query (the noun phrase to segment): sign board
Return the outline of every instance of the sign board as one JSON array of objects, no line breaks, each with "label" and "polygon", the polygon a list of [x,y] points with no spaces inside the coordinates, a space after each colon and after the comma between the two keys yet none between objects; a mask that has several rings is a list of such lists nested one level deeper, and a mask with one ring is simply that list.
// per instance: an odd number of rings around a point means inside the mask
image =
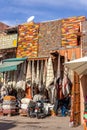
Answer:
[{"label": "sign board", "polygon": [[0,37],[0,49],[5,49],[17,47],[17,34],[13,34],[11,35],[5,35],[4,37],[4,35]]}]

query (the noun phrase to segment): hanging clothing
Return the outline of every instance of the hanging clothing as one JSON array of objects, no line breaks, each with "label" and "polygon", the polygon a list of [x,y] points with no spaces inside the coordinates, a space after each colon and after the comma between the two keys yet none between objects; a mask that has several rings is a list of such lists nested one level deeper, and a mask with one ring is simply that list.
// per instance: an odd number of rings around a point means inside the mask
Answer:
[{"label": "hanging clothing", "polygon": [[43,60],[41,60],[41,69],[40,78],[41,82],[40,80],[41,84],[43,84]]},{"label": "hanging clothing", "polygon": [[56,88],[57,92],[57,99],[63,99],[64,97],[62,89],[62,79],[59,77],[57,80]]},{"label": "hanging clothing", "polygon": [[54,76],[53,65],[51,57],[48,59],[47,70],[46,83],[46,87],[48,90],[49,85],[54,81]]},{"label": "hanging clothing", "polygon": [[54,83],[50,85],[49,88],[48,92],[49,92],[50,103],[53,104],[54,103],[56,99],[55,92],[55,88]]},{"label": "hanging clothing", "polygon": [[35,82],[35,71],[34,60],[32,62],[32,84],[36,83]]},{"label": "hanging clothing", "polygon": [[27,98],[32,99],[32,93],[31,86],[27,86],[25,91],[26,97]]},{"label": "hanging clothing", "polygon": [[[62,85],[63,86],[62,89],[64,96],[67,96],[68,95],[70,91],[68,90],[70,90],[68,82],[68,68],[66,67],[64,67],[64,73]],[[66,51],[65,53],[65,62],[69,61],[68,60],[68,55]]]},{"label": "hanging clothing", "polygon": [[63,79],[63,82],[62,87],[63,85],[62,89],[64,96],[66,96],[70,93],[70,89],[69,80],[67,76],[65,75]]},{"label": "hanging clothing", "polygon": [[60,67],[60,53],[58,56],[58,62],[57,75],[57,79],[61,76]]},{"label": "hanging clothing", "polygon": [[46,85],[46,78],[47,66],[47,60],[45,60],[43,68],[43,84]]},{"label": "hanging clothing", "polygon": [[43,60],[41,60],[40,64],[41,63],[40,70],[40,74],[39,87],[39,91],[42,92],[43,92],[44,88],[43,81]]},{"label": "hanging clothing", "polygon": [[25,90],[26,82],[26,62],[24,62],[20,67],[20,71],[19,69],[17,74],[19,75],[17,75],[18,79],[17,80],[16,87],[17,89],[21,89]]},{"label": "hanging clothing", "polygon": [[28,63],[26,75],[26,81],[31,81],[32,76],[31,73],[31,61],[28,62]]},{"label": "hanging clothing", "polygon": [[39,76],[40,78],[39,73],[39,59],[37,62],[36,75],[36,84],[39,84]]}]

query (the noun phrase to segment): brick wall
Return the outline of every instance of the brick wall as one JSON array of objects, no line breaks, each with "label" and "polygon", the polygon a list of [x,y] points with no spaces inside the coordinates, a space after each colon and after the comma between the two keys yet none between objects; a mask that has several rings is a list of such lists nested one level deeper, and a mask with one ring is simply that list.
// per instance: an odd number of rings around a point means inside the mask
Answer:
[{"label": "brick wall", "polygon": [[40,23],[39,32],[39,41],[38,56],[40,57],[44,56],[45,58],[45,56],[49,56],[50,51],[53,50],[54,50],[58,49],[61,45],[61,21],[59,20],[54,20],[56,21],[52,21]]},{"label": "brick wall", "polygon": [[82,55],[85,56],[86,55],[87,57],[87,21],[84,21],[82,24],[82,30],[81,30],[83,35],[82,36],[81,40],[82,46]]}]

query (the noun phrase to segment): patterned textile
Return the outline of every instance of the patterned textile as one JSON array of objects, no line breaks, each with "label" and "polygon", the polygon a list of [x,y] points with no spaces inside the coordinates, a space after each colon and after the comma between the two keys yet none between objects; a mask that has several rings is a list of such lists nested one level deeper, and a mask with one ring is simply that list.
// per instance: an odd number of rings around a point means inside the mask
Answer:
[{"label": "patterned textile", "polygon": [[80,24],[81,22],[85,21],[86,18],[83,16],[79,16],[81,17],[73,17],[65,19],[62,20],[62,46],[69,46],[67,45],[76,46],[78,44],[77,39],[77,34],[75,34],[79,32]]},{"label": "patterned textile", "polygon": [[25,76],[26,72],[26,62],[24,62],[20,67],[20,71],[18,73],[17,77],[18,77],[17,81],[16,86],[17,89],[21,89],[25,90],[26,80],[26,74]]},{"label": "patterned textile", "polygon": [[13,96],[6,96],[3,98],[3,102],[2,109],[3,107],[3,112],[10,113],[12,111],[10,110],[15,110],[16,108],[16,98]]},{"label": "patterned textile", "polygon": [[5,101],[5,100],[8,101],[6,100],[11,101],[15,101],[17,99],[13,96],[6,96],[2,99]]},{"label": "patterned textile", "polygon": [[26,57],[26,56],[30,58],[35,57],[37,57],[38,41],[38,34],[39,24],[36,24],[32,22],[30,23],[26,23],[22,25],[19,25],[18,27],[18,31],[19,35],[18,40],[17,55],[17,57]]},{"label": "patterned textile", "polygon": [[36,83],[35,82],[35,71],[34,60],[32,62],[32,84]]},{"label": "patterned textile", "polygon": [[41,60],[41,64],[40,71],[39,84],[39,90],[41,90],[42,92],[43,88],[43,60]]},{"label": "patterned textile", "polygon": [[3,105],[15,105],[16,103],[16,101],[12,101],[4,100],[3,103]]},{"label": "patterned textile", "polygon": [[17,107],[15,105],[3,105],[2,107],[4,110],[9,109],[7,110],[14,109]]},{"label": "patterned textile", "polygon": [[36,84],[39,84],[39,76],[40,78],[39,71],[39,60],[37,60],[37,64],[36,77]]},{"label": "patterned textile", "polygon": [[[66,96],[70,93],[70,89],[68,77],[68,68],[66,66],[64,69],[64,75],[63,79],[62,86],[63,95]],[[67,62],[68,58],[67,52],[65,52],[65,62]]]},{"label": "patterned textile", "polygon": [[31,81],[32,76],[31,73],[31,61],[28,61],[27,71],[26,76],[26,81]]},{"label": "patterned textile", "polygon": [[51,57],[48,59],[47,69],[47,73],[46,82],[46,87],[48,90],[49,85],[54,81],[54,74],[53,69],[53,65]]},{"label": "patterned textile", "polygon": [[26,104],[30,104],[28,103],[33,102],[32,99],[26,98],[22,98],[21,103]]},{"label": "patterned textile", "polygon": [[34,104],[34,101],[31,99],[27,98],[23,98],[21,101],[21,109],[27,110],[28,106]]},{"label": "patterned textile", "polygon": [[61,73],[60,72],[60,53],[58,56],[58,63],[57,74],[57,80],[59,78]]},{"label": "patterned textile", "polygon": [[21,109],[27,109],[28,108],[28,104],[21,104]]},{"label": "patterned textile", "polygon": [[69,81],[67,75],[65,75],[63,79],[63,84],[61,85],[63,85],[62,89],[64,97],[65,96],[67,96],[70,92],[70,88]]},{"label": "patterned textile", "polygon": [[43,83],[46,84],[46,77],[47,65],[47,60],[45,60],[43,71]]},{"label": "patterned textile", "polygon": [[9,114],[14,113],[15,113],[15,109],[4,109],[3,111],[4,115],[5,113],[7,114],[11,113]]},{"label": "patterned textile", "polygon": [[56,98],[55,92],[56,90],[54,84],[53,84],[49,86],[49,95],[50,103],[53,104],[55,102]]},{"label": "patterned textile", "polygon": [[43,98],[43,96],[39,94],[35,94],[37,95],[34,95],[33,100],[34,102],[41,101]]}]

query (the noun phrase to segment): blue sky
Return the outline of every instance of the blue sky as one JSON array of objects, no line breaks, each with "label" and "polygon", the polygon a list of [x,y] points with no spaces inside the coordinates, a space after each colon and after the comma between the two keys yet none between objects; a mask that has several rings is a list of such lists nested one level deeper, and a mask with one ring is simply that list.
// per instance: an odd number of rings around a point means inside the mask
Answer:
[{"label": "blue sky", "polygon": [[9,25],[13,25],[12,26],[19,24],[25,23],[30,16],[35,16],[34,22],[35,20],[36,24],[38,22],[48,21],[52,20],[65,18],[75,16],[79,16],[83,15],[87,16],[87,0],[0,0],[0,22],[3,22]]}]

